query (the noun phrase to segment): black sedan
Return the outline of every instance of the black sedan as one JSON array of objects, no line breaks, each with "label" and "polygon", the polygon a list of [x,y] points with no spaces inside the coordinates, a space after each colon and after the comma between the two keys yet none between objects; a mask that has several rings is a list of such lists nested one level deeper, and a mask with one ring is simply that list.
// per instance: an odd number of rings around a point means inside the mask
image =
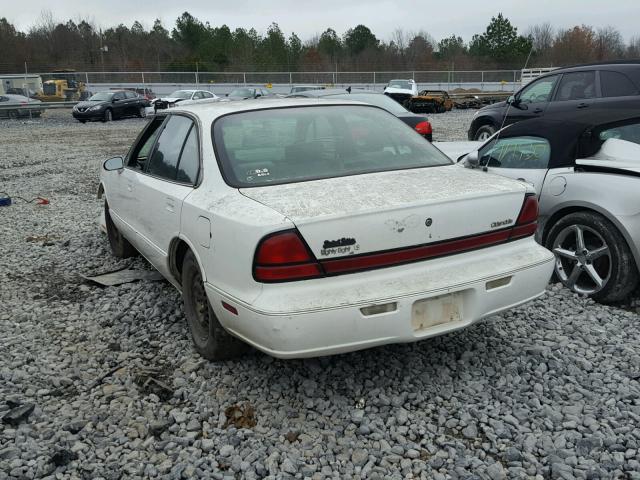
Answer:
[{"label": "black sedan", "polygon": [[89,120],[99,120],[105,122],[120,118],[136,116],[141,118],[146,116],[145,108],[150,106],[149,101],[135,92],[122,90],[118,91],[100,92],[95,94],[85,101],[80,102],[74,106],[72,114],[74,118],[83,123]]},{"label": "black sedan", "polygon": [[391,98],[383,94],[373,91],[347,88],[346,90],[338,89],[313,90],[298,92],[288,97],[344,99],[359,101],[383,108],[397,117],[415,130],[429,141],[432,141],[432,127],[427,117],[423,115],[411,113],[401,105]]}]

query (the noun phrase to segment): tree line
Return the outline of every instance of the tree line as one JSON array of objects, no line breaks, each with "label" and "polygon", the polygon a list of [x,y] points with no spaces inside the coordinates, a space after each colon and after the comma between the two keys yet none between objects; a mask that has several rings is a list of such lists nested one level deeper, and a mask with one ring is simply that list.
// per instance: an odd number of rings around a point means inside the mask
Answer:
[{"label": "tree line", "polygon": [[275,22],[263,34],[252,28],[238,28],[231,30],[227,25],[213,26],[196,18],[187,12],[178,17],[170,31],[157,19],[149,29],[136,20],[130,27],[123,24],[102,30],[88,20],[57,22],[50,13],[44,12],[37,23],[26,32],[19,31],[5,18],[0,18],[0,72],[9,73],[23,72],[26,66],[30,71],[45,72],[57,69],[74,69],[80,71],[273,71],[386,71],[520,69],[526,62],[529,67],[560,66],[587,62],[640,57],[640,36],[625,42],[617,28],[579,25],[566,29],[556,29],[549,23],[534,25],[522,34],[501,13],[492,18],[483,33],[475,34],[468,43],[455,34],[437,41],[427,31],[409,32],[402,29],[395,30],[388,41],[380,40],[366,25],[358,24],[342,34],[331,28],[303,41],[294,31],[288,37]]}]

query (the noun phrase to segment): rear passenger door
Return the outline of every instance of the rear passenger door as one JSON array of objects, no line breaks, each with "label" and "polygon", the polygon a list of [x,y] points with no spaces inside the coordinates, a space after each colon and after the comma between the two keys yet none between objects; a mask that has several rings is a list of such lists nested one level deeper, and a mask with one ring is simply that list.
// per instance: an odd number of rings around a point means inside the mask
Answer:
[{"label": "rear passenger door", "polygon": [[199,136],[197,125],[190,117],[180,114],[172,114],[166,121],[150,156],[146,163],[144,174],[138,176],[138,183],[136,187],[137,196],[140,202],[140,206],[136,219],[138,233],[145,257],[162,273],[169,274],[168,253],[171,242],[180,232],[182,205],[184,200],[193,190],[197,182],[200,167]]},{"label": "rear passenger door", "polygon": [[553,99],[547,109],[547,114],[564,112],[579,111],[590,108],[597,99],[597,93],[596,74],[595,70],[586,71],[572,72],[563,74]]},{"label": "rear passenger door", "polygon": [[599,70],[599,75],[601,95],[595,102],[599,106],[622,110],[627,109],[633,109],[637,112],[638,104],[640,100],[640,91],[638,87],[628,76],[621,72],[605,70]]}]

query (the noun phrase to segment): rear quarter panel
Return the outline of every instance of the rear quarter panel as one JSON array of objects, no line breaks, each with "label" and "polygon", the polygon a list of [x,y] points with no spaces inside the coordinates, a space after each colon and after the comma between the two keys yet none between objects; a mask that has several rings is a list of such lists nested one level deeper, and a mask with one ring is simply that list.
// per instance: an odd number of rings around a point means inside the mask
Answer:
[{"label": "rear quarter panel", "polygon": [[[544,226],[543,240],[554,222],[561,217],[564,210],[568,212],[576,208],[594,211],[602,215],[613,223],[623,235],[631,250],[638,268],[640,269],[640,203],[638,199],[638,191],[640,187],[640,178],[635,176],[618,174],[576,171],[572,168],[550,170],[545,181],[540,200],[540,213]],[[557,184],[559,178],[566,180],[566,187],[562,193],[553,188],[554,180]]]}]

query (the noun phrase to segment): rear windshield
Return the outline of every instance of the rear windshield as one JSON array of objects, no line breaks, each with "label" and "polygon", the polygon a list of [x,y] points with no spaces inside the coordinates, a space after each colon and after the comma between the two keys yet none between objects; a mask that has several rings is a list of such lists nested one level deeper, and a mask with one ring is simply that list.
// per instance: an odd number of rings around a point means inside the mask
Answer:
[{"label": "rear windshield", "polygon": [[447,165],[451,164],[450,160],[415,131],[386,111],[372,106],[340,105],[336,106],[317,106],[271,109],[236,113],[219,118],[213,125],[214,144],[223,175],[228,184],[235,187],[260,186],[287,183],[384,171]]},{"label": "rear windshield", "polygon": [[393,80],[389,82],[388,87],[392,88],[411,89],[412,89],[412,83],[408,81],[404,80]]},{"label": "rear windshield", "polygon": [[170,94],[169,98],[190,99],[192,94],[192,91],[178,90]]}]

